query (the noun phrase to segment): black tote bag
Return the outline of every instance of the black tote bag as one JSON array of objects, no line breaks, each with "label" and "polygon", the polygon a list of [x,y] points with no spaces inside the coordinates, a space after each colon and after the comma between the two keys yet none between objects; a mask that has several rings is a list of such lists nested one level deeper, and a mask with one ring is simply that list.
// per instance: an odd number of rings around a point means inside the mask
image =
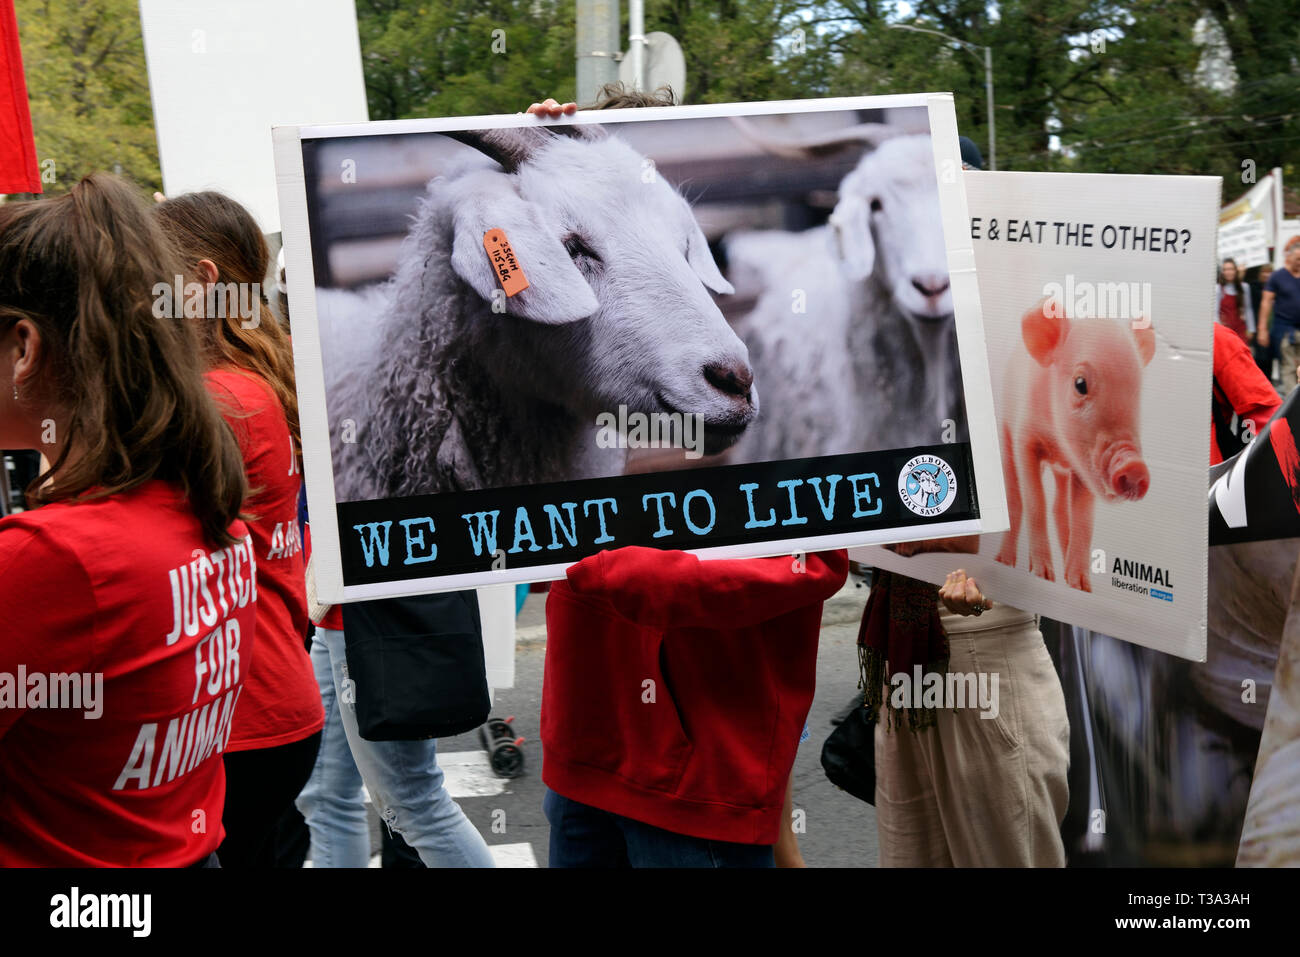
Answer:
[{"label": "black tote bag", "polygon": [[874,804],[876,782],[874,744],[876,717],[869,708],[860,705],[853,708],[825,740],[821,755],[821,762],[828,779],[835,785],[869,804]]},{"label": "black tote bag", "polygon": [[360,735],[367,740],[413,740],[456,735],[484,724],[490,711],[480,616],[476,594],[468,591],[347,603],[342,605],[348,676],[354,684],[354,707]]}]

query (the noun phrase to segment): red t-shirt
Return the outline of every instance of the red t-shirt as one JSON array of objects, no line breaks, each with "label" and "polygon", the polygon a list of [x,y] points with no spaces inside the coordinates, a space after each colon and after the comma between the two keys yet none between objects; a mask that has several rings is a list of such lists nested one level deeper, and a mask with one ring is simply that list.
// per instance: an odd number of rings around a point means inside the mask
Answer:
[{"label": "red t-shirt", "polygon": [[245,507],[257,559],[259,602],[257,655],[250,664],[228,751],[269,748],[301,740],[323,728],[324,715],[320,692],[305,644],[308,624],[304,559],[296,516],[301,477],[293,451],[287,422],[278,399],[265,381],[251,373],[227,368],[210,371],[206,377],[210,391],[232,428],[242,450],[252,495]]},{"label": "red t-shirt", "polygon": [[208,544],[180,488],[161,480],[108,498],[78,504],[56,503],[0,520],[0,866],[190,866],[213,852],[222,840],[225,779],[221,758],[255,638],[256,556],[243,522],[230,527],[240,542],[220,549]]},{"label": "red t-shirt", "polygon": [[[1239,452],[1252,437],[1261,431],[1281,405],[1281,399],[1269,379],[1259,370],[1249,349],[1242,340],[1221,324],[1215,324],[1213,341],[1212,408],[1210,464],[1214,465]],[[1230,421],[1235,413],[1240,424],[1234,435]],[[1251,423],[1250,431],[1246,433],[1244,423],[1248,419]]]}]

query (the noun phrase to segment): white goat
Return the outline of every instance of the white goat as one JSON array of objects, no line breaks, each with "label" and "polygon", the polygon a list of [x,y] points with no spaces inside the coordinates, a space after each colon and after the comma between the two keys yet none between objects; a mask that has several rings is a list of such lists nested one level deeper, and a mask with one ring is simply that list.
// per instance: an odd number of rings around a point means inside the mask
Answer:
[{"label": "white goat", "polygon": [[[964,440],[967,434],[953,312],[931,139],[926,135],[902,135],[894,128],[871,125],[851,128],[802,144],[763,142],[775,152],[806,157],[855,142],[874,146],[842,181],[830,225],[796,234],[741,233],[727,238],[728,259],[738,273],[764,272],[766,285],[758,306],[736,326],[752,352],[756,377],[764,383],[765,412],[751,428],[736,453],[737,460],[760,460]],[[796,314],[791,303],[801,293],[807,296],[807,314]],[[954,424],[947,436],[945,419]]]},{"label": "white goat", "polygon": [[[645,176],[645,158],[597,126],[572,125],[447,134],[497,161],[495,165],[463,164],[431,182],[400,251],[397,272],[370,299],[377,318],[359,325],[345,317],[356,308],[337,310],[337,296],[320,295],[336,491],[342,501],[524,484],[619,474],[627,452],[596,447],[596,416],[625,404],[629,412],[702,414],[706,452],[722,451],[740,437],[759,407],[746,350],[707,292],[730,293],[687,202],[657,175]],[[529,285],[505,297],[483,245],[488,230],[503,230]],[[348,419],[354,420],[355,442],[346,441]]]}]

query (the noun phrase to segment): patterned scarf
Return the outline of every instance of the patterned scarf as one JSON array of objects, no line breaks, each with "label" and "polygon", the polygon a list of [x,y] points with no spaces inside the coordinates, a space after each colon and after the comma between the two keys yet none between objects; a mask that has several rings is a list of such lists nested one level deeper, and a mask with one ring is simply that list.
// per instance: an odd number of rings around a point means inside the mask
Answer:
[{"label": "patterned scarf", "polygon": [[[893,730],[895,720],[902,720],[884,692],[887,675],[903,673],[911,680],[916,664],[926,672],[946,671],[949,649],[938,611],[938,586],[875,568],[870,594],[865,607],[858,638],[860,682],[866,704],[878,718],[884,708],[888,714],[887,730]],[[916,706],[905,709],[908,726],[914,731],[933,726],[936,716],[933,709]],[[914,689],[913,702],[919,701],[920,688]]]}]

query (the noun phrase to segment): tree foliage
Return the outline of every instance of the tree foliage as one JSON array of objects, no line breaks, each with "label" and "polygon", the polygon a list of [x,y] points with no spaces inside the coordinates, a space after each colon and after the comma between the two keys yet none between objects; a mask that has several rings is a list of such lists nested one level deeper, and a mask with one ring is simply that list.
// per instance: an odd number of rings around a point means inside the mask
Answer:
[{"label": "tree foliage", "polygon": [[148,190],[162,189],[137,2],[133,0],[16,0],[16,10],[38,160],[46,193],[65,192],[84,175],[97,170],[119,171]]},{"label": "tree foliage", "polygon": [[[1227,201],[1249,187],[1247,172],[1283,166],[1291,183],[1300,181],[1300,65],[1300,16],[1291,0],[815,0],[646,0],[646,29],[665,31],[681,41],[687,65],[686,101],[698,103],[947,90],[955,94],[959,128],[989,154],[983,47],[992,47],[999,168],[1222,175]],[[379,119],[514,112],[539,97],[573,98],[575,59],[575,0],[356,0],[370,116]],[[159,177],[137,10],[135,0],[16,0],[39,158],[56,160],[59,191],[90,169],[118,167],[144,185],[157,186]],[[1206,82],[1207,51],[1197,40],[1207,14],[1217,24],[1233,84]],[[977,48],[891,27],[898,22],[942,32]]]}]

